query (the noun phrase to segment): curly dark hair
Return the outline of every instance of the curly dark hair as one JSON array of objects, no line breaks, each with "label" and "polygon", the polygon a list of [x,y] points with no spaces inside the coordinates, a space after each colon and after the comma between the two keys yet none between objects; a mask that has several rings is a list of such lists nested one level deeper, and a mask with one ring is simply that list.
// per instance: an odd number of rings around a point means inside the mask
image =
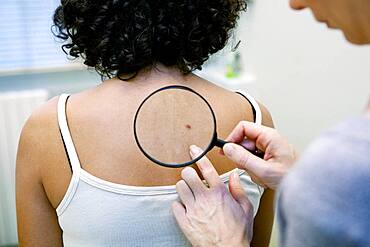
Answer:
[{"label": "curly dark hair", "polygon": [[185,74],[197,69],[201,69],[204,62],[213,54],[220,50],[226,45],[231,31],[235,26],[240,12],[246,9],[246,0],[62,0],[60,6],[55,10],[53,30],[54,35],[66,42],[62,47],[64,52],[74,58],[80,57],[84,59],[84,64],[94,68],[103,77],[109,78],[123,74],[137,74],[141,69],[159,62],[167,66],[176,66]]}]

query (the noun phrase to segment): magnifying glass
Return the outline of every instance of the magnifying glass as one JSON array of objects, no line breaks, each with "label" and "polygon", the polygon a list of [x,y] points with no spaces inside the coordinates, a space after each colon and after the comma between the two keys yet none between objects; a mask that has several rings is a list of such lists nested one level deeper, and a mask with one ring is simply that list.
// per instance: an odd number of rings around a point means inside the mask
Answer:
[{"label": "magnifying glass", "polygon": [[[142,101],[135,115],[134,122],[134,134],[135,140],[140,150],[148,159],[157,164],[165,167],[176,168],[183,167],[194,164],[216,146],[222,148],[227,142],[218,138],[217,133],[216,118],[213,110],[205,98],[197,92],[190,88],[180,85],[171,85],[159,89],[153,92]],[[190,145],[195,145],[199,147],[204,151],[196,157],[192,158],[189,153],[189,149]]]},{"label": "magnifying glass", "polygon": [[[217,138],[217,134],[216,117],[210,105],[204,97],[192,89],[181,85],[171,85],[159,89],[150,94],[140,105],[135,115],[134,122],[134,134],[137,145],[146,157],[152,161],[162,166],[176,168],[187,166],[193,164],[201,158],[215,146],[222,148],[226,142]],[[191,158],[189,152],[190,145],[195,145],[199,147],[204,151],[195,158]]]}]

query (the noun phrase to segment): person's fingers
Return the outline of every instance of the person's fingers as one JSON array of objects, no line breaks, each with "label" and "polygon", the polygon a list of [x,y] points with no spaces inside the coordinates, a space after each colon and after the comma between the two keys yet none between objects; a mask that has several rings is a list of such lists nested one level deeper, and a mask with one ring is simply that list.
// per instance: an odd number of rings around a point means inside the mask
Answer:
[{"label": "person's fingers", "polygon": [[180,181],[176,183],[176,189],[182,203],[187,207],[193,205],[195,198],[194,200],[194,196],[191,190],[188,186],[184,180],[180,180]]},{"label": "person's fingers", "polygon": [[181,176],[193,193],[195,199],[196,199],[198,195],[202,195],[203,193],[207,188],[205,184],[203,183],[195,170],[196,169],[194,169],[190,167],[187,167],[183,169],[181,173]]},{"label": "person's fingers", "polygon": [[231,194],[236,201],[240,204],[246,214],[247,213],[252,209],[253,211],[253,207],[248,198],[245,191],[242,187],[240,180],[239,174],[237,172],[233,172],[230,176],[229,185],[229,189]]},{"label": "person's fingers", "polygon": [[172,211],[177,222],[180,228],[184,231],[184,230],[188,228],[189,222],[186,216],[186,210],[182,204],[180,202],[176,201],[172,204]]},{"label": "person's fingers", "polygon": [[[202,174],[204,178],[208,184],[210,188],[214,187],[223,186],[225,186],[224,185],[219,176],[219,175],[212,164],[206,156],[204,156],[198,161],[196,163]],[[196,157],[204,151],[198,147],[194,145],[193,145],[191,146],[190,147],[190,153],[192,157]]]},{"label": "person's fingers", "polygon": [[232,131],[226,139],[226,141],[237,143],[238,143],[242,142],[245,138],[246,137],[250,140],[256,140],[258,136],[262,133],[263,129],[264,126],[258,125],[252,122],[244,121],[240,121]]},{"label": "person's fingers", "polygon": [[[250,151],[254,151],[256,150],[256,146],[255,142],[245,139],[242,142],[238,143],[237,144],[244,147],[246,149]],[[219,152],[221,155],[225,155],[222,148]]]},{"label": "person's fingers", "polygon": [[254,155],[247,150],[242,147],[242,146],[232,143],[226,143],[223,149],[226,156],[237,164],[238,168],[243,169],[247,171],[251,171],[253,174],[262,179],[264,178],[265,173],[269,166],[268,165],[266,161]]},{"label": "person's fingers", "polygon": [[226,141],[234,143],[242,143],[246,139],[254,143],[259,150],[265,151],[268,145],[274,140],[278,137],[275,129],[264,126],[251,122],[245,121],[241,121],[234,129],[229,135],[226,139]]}]

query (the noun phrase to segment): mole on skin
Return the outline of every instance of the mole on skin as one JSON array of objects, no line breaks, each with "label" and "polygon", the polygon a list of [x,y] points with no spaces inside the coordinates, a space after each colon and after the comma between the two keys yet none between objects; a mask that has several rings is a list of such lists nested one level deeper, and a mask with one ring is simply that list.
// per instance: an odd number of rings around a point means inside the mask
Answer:
[{"label": "mole on skin", "polygon": [[191,129],[191,125],[190,124],[186,124],[185,126],[187,129]]}]

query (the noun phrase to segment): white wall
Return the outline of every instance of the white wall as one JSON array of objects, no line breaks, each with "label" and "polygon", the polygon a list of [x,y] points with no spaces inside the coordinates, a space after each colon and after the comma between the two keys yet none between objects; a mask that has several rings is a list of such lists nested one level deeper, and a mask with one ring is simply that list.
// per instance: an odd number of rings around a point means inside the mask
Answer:
[{"label": "white wall", "polygon": [[347,117],[359,114],[366,105],[370,95],[370,45],[361,47],[350,45],[339,31],[327,30],[326,26],[315,21],[310,11],[297,12],[290,9],[287,0],[255,0],[246,16],[240,24],[238,36],[242,36],[242,46],[243,58],[246,72],[256,75],[259,98],[268,107],[272,114],[278,129],[283,133],[301,150],[316,136],[324,129]]}]

